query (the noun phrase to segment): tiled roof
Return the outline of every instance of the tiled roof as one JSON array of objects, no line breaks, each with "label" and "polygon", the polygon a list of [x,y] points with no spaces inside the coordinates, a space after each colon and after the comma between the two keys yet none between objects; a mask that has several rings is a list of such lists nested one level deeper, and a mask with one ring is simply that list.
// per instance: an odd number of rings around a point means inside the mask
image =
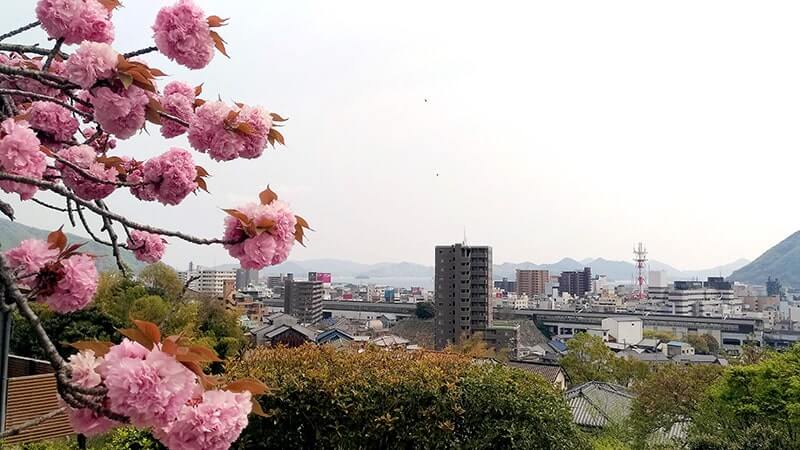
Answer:
[{"label": "tiled roof", "polygon": [[[563,372],[563,369],[558,365],[535,362],[519,361],[509,361],[506,365],[513,367],[539,374],[541,376],[550,383],[555,383],[559,374]],[[564,372],[565,377],[566,379],[566,374]]]},{"label": "tiled roof", "polygon": [[675,362],[687,363],[696,364],[711,364],[728,365],[727,359],[720,358],[714,355],[708,355],[694,354],[692,355],[677,355],[672,358]]},{"label": "tiled roof", "polygon": [[279,325],[276,325],[270,330],[264,334],[264,339],[271,339],[277,336],[290,329],[291,329],[305,336],[310,340],[315,341],[316,335],[314,331],[303,326],[296,324],[283,324]]},{"label": "tiled roof", "polygon": [[371,341],[375,345],[383,347],[398,346],[403,346],[407,345],[410,341],[401,337],[394,335],[385,335],[380,337],[376,338]]},{"label": "tiled roof", "polygon": [[566,392],[566,398],[572,411],[574,422],[579,425],[590,427],[603,427],[610,423],[619,423],[627,417],[630,412],[633,395],[622,386],[606,383],[591,381],[575,387]]},{"label": "tiled roof", "polygon": [[[342,339],[346,340],[351,341],[353,340],[353,336],[346,332],[342,330],[336,328],[332,328],[322,332],[318,334],[316,339],[318,343],[326,342],[330,340],[337,340]],[[334,337],[339,334],[339,337]]]}]

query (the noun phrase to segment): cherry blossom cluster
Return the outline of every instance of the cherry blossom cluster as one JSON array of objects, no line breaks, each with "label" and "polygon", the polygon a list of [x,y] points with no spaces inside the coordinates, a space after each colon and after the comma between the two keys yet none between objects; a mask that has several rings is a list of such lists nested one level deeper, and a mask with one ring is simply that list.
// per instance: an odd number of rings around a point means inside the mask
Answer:
[{"label": "cherry blossom cluster", "polygon": [[[154,343],[151,349],[126,338],[120,344],[109,347],[104,355],[98,355],[90,348],[70,357],[71,381],[83,388],[106,387],[106,394],[97,400],[115,413],[128,417],[132,425],[150,429],[163,444],[172,449],[199,450],[223,450],[228,448],[248,423],[247,416],[252,410],[251,392],[247,391],[237,392],[215,389],[205,390],[198,376],[165,350],[164,344]],[[105,432],[120,424],[91,409],[68,407],[68,414],[72,427],[79,432],[91,437]]]},{"label": "cherry blossom cluster", "polygon": [[[17,246],[5,252],[4,256],[11,269],[16,275],[18,282],[35,293],[36,298],[46,304],[54,311],[61,313],[68,313],[82,309],[90,303],[96,291],[98,274],[92,257],[86,254],[77,253],[75,247],[66,248],[66,238],[51,238],[51,242],[36,240],[24,240]],[[63,236],[63,232],[53,232],[59,236]]]}]

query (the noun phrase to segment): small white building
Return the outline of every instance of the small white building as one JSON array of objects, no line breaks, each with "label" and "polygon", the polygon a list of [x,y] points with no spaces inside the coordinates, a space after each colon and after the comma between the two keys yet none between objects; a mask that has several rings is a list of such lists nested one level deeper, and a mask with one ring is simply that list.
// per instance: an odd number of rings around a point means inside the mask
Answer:
[{"label": "small white building", "polygon": [[622,316],[603,319],[600,326],[609,333],[607,334],[614,339],[618,343],[629,345],[634,345],[640,342],[643,338],[642,321],[639,317],[629,316]]}]

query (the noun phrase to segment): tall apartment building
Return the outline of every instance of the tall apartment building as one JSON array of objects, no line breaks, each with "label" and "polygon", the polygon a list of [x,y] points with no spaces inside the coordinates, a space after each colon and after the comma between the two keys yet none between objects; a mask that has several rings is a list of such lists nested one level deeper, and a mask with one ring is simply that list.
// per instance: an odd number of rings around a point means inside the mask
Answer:
[{"label": "tall apartment building", "polygon": [[190,266],[190,270],[186,271],[178,272],[178,276],[182,283],[186,283],[188,279],[197,278],[189,283],[188,288],[201,293],[210,294],[220,297],[224,295],[224,286],[226,280],[236,282],[236,272],[232,270],[216,270]]},{"label": "tall apartment building", "polygon": [[529,297],[545,294],[550,275],[548,270],[539,270],[517,269],[516,272],[516,285],[518,294],[525,294]]},{"label": "tall apartment building", "polygon": [[435,301],[436,315],[434,331],[434,341],[436,349],[443,349],[448,345],[468,338],[475,332],[485,332],[492,324],[493,312],[490,300],[492,281],[492,249],[488,246],[468,246],[461,243],[448,246],[436,246],[435,251]]},{"label": "tall apartment building", "polygon": [[295,281],[291,275],[285,278],[283,293],[284,303],[284,313],[288,314],[297,318],[299,323],[306,324],[313,324],[318,322],[322,319],[323,299],[324,292],[323,283],[319,281]]},{"label": "tall apartment building", "polygon": [[574,297],[583,297],[587,292],[591,292],[592,288],[592,279],[591,268],[585,267],[583,271],[571,271],[561,272],[559,279],[559,294],[568,293]]},{"label": "tall apartment building", "polygon": [[242,268],[236,270],[236,290],[242,290],[246,288],[250,285],[254,285],[258,284],[259,280],[259,271],[254,269],[240,269]]}]

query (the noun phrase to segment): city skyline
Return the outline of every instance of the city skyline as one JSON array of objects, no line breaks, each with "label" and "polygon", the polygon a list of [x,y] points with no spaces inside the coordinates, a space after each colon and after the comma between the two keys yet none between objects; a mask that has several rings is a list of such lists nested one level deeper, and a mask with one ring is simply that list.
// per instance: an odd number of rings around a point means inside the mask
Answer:
[{"label": "city skyline", "polygon": [[[711,267],[743,258],[751,260],[799,228],[800,212],[793,205],[795,154],[800,138],[794,131],[798,116],[800,62],[788,57],[800,35],[793,22],[800,5],[782,1],[756,8],[744,3],[708,2],[669,6],[636,2],[563,4],[495,5],[490,9],[476,2],[412,2],[390,6],[352,0],[320,5],[301,2],[282,4],[199,1],[210,12],[234,19],[225,32],[232,58],[217,57],[203,75],[172,65],[159,55],[148,55],[148,62],[194,84],[204,83],[204,96],[251,100],[289,117],[284,131],[288,147],[267,152],[263,159],[216,164],[194,151],[193,156],[213,175],[208,181],[212,195],[191,196],[180,209],[138,202],[116,192],[108,202],[141,222],[157,216],[161,226],[211,238],[222,234],[223,209],[257,198],[253,187],[269,184],[313,225],[307,248],[297,247],[292,257],[301,260],[330,256],[363,262],[402,261],[430,264],[434,244],[460,241],[465,226],[470,243],[492,245],[500,261],[554,261],[567,256],[579,259],[591,256],[628,261],[631,244],[645,241],[654,259],[683,268]],[[133,47],[151,41],[138,25],[153,18],[150,4],[129,2],[116,13],[117,41]],[[209,266],[232,261],[222,247],[195,248],[172,238],[164,261],[176,266],[190,260]],[[57,229],[63,218],[13,200],[20,222],[41,228]],[[11,29],[31,15],[33,0],[9,4],[0,24]],[[143,159],[167,150],[156,135],[137,138],[136,156]],[[35,42],[42,34],[31,30],[22,40]],[[232,71],[241,75],[235,84],[225,77]],[[182,137],[171,144],[188,148]]]}]

